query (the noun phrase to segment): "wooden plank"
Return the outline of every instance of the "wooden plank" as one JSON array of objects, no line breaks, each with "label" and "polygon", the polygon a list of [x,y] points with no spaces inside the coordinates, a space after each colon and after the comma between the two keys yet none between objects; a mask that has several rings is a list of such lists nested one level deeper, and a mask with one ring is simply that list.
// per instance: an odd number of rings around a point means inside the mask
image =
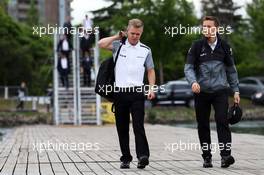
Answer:
[{"label": "wooden plank", "polygon": [[74,164],[75,163],[64,163],[64,166],[66,170],[69,174],[70,175],[81,175],[81,174]]},{"label": "wooden plank", "polygon": [[26,172],[27,164],[16,164],[15,171],[14,170],[14,175],[26,175]]},{"label": "wooden plank", "polygon": [[39,165],[35,163],[31,163],[31,165],[29,162],[28,166],[28,170],[27,175],[39,175],[39,170],[40,172],[39,168]]},{"label": "wooden plank", "polygon": [[55,175],[59,174],[62,175],[67,175],[67,172],[63,166],[63,164],[61,163],[52,163],[52,165]]},{"label": "wooden plank", "polygon": [[50,175],[54,175],[54,173],[53,173],[51,165],[48,163],[49,164],[44,163],[40,163],[40,170],[41,174]]}]

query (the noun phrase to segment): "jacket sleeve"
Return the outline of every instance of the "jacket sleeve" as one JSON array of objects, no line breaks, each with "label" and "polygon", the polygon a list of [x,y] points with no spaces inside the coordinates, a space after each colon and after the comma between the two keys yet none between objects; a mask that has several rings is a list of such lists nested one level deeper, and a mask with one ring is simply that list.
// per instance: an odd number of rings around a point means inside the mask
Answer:
[{"label": "jacket sleeve", "polygon": [[229,84],[233,91],[234,92],[239,92],[239,83],[237,70],[235,65],[233,56],[232,49],[229,45],[227,45],[226,52],[226,70],[227,80]]},{"label": "jacket sleeve", "polygon": [[190,85],[191,85],[195,82],[197,82],[196,76],[194,68],[195,60],[196,59],[195,56],[195,42],[194,42],[189,50],[187,54],[187,59],[184,69],[185,76]]}]

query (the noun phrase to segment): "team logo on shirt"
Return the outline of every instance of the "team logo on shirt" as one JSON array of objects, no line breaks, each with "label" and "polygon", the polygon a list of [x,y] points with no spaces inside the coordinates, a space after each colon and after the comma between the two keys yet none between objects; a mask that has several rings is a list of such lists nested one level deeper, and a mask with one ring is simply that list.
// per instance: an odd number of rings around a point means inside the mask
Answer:
[{"label": "team logo on shirt", "polygon": [[230,48],[230,55],[234,54],[233,53],[232,48]]},{"label": "team logo on shirt", "polygon": [[126,55],[120,54],[118,55],[121,57],[126,58]]}]

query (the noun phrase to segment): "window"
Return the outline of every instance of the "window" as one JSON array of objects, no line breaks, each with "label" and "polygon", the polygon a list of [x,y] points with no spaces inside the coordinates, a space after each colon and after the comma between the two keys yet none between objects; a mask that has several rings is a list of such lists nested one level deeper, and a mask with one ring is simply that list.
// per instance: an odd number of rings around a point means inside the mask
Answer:
[{"label": "window", "polygon": [[257,82],[254,80],[247,79],[245,80],[241,80],[240,83],[243,84],[256,85],[257,85]]}]

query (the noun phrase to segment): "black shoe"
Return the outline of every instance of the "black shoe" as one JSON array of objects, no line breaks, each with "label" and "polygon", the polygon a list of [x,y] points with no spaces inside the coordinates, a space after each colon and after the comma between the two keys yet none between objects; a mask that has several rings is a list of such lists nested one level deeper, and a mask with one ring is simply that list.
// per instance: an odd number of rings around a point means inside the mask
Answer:
[{"label": "black shoe", "polygon": [[212,158],[211,157],[208,157],[204,158],[203,168],[204,167],[205,168],[209,168],[213,167],[212,162]]},{"label": "black shoe", "polygon": [[144,169],[149,163],[148,157],[146,156],[141,157],[139,158],[137,168],[142,169]]},{"label": "black shoe", "polygon": [[121,162],[120,167],[122,169],[129,169],[130,167],[130,162]]},{"label": "black shoe", "polygon": [[226,168],[233,164],[234,164],[235,160],[234,159],[231,155],[227,156],[222,156],[221,162],[221,166],[222,168]]}]

